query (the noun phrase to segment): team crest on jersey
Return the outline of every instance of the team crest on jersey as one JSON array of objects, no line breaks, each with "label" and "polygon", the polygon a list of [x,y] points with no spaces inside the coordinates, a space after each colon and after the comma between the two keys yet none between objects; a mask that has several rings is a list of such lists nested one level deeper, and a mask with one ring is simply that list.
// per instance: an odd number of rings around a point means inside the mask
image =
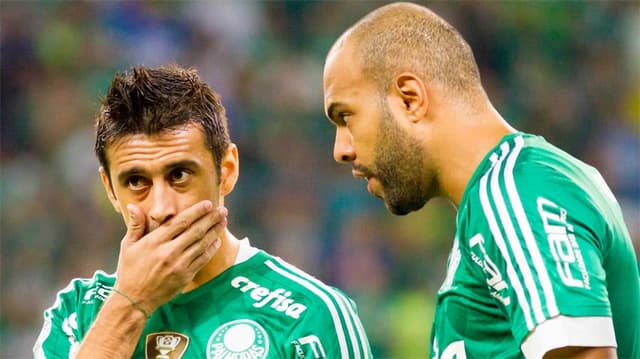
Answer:
[{"label": "team crest on jersey", "polygon": [[207,346],[207,359],[228,359],[243,358],[260,359],[267,358],[269,351],[269,339],[267,333],[261,325],[254,321],[246,319],[242,319],[225,323],[216,329],[210,337]]},{"label": "team crest on jersey", "polygon": [[155,332],[147,335],[145,345],[145,359],[180,359],[184,354],[189,343],[189,337],[183,334],[175,332]]}]

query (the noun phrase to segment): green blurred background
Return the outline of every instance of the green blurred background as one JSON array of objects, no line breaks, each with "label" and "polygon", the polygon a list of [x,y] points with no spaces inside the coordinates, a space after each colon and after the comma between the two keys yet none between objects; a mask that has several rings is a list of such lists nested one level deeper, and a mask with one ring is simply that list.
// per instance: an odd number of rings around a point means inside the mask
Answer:
[{"label": "green blurred background", "polygon": [[[232,139],[240,148],[241,172],[238,187],[228,199],[230,229],[238,236],[248,236],[254,244],[280,256],[345,291],[356,300],[376,358],[426,358],[435,293],[441,282],[454,233],[455,212],[450,203],[437,199],[418,212],[400,218],[388,214],[380,201],[369,196],[363,182],[352,179],[349,168],[332,162],[333,126],[323,117],[321,80],[324,55],[338,35],[364,14],[383,3],[371,1],[101,1],[4,1],[0,2],[1,163],[0,182],[1,287],[0,356],[4,358],[28,358],[42,321],[42,311],[53,303],[56,292],[75,277],[91,276],[96,269],[114,271],[124,225],[108,204],[100,183],[93,151],[93,116],[113,74],[139,64],[150,66],[174,63],[197,68],[204,79],[221,94],[228,111]],[[637,250],[640,243],[640,8],[637,2],[429,2],[425,3],[457,27],[473,48],[488,92],[496,107],[516,128],[540,135],[600,169],[620,201]]]}]

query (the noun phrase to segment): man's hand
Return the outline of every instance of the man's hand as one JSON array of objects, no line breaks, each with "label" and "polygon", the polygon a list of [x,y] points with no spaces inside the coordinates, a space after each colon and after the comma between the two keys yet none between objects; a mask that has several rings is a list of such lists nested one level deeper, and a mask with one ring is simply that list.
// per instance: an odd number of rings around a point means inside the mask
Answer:
[{"label": "man's hand", "polygon": [[93,324],[76,352],[76,359],[131,358],[147,320],[142,312],[135,309],[129,301],[133,301],[147,312],[151,313],[179,293],[194,277],[203,266],[208,263],[220,246],[219,233],[225,230],[227,211],[224,207],[215,209],[210,201],[204,201],[193,205],[145,235],[145,214],[137,207],[130,204],[127,208],[130,217],[127,232],[121,243],[115,288],[122,293],[126,293],[128,299],[114,292],[108,297]]},{"label": "man's hand", "polygon": [[223,207],[215,209],[209,200],[193,205],[145,235],[145,216],[139,208],[131,204],[127,206],[130,218],[126,234],[122,240],[117,269],[116,289],[124,293],[148,312],[151,313],[179,293],[194,277],[203,266],[209,262],[221,244],[219,234],[225,229],[227,210]]}]

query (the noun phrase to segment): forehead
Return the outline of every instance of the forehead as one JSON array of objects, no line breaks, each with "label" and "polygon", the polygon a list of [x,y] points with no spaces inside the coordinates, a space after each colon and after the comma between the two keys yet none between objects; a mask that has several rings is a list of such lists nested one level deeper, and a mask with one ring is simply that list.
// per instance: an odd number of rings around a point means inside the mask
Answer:
[{"label": "forehead", "polygon": [[114,141],[107,146],[106,153],[108,162],[112,168],[122,167],[131,164],[146,164],[157,163],[166,160],[173,160],[186,157],[201,158],[212,158],[205,139],[203,131],[195,125],[190,125],[173,129],[169,129],[160,133],[149,135],[142,133],[127,135]]},{"label": "forehead", "polygon": [[367,80],[363,73],[352,45],[347,41],[340,41],[331,51],[328,55],[325,65],[323,77],[324,100],[326,108],[335,102],[345,102],[347,99],[361,95],[364,91],[370,91],[373,87],[371,82]]}]

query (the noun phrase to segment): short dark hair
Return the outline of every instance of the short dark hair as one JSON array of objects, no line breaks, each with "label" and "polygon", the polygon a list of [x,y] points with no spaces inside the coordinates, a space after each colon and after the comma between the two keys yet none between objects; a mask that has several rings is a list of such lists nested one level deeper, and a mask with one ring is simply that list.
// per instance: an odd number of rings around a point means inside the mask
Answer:
[{"label": "short dark hair", "polygon": [[199,125],[204,132],[207,146],[211,151],[216,167],[219,180],[220,178],[220,164],[225,151],[230,143],[225,109],[218,94],[200,79],[196,70],[182,68],[176,65],[166,67],[152,68],[141,66],[131,68],[127,73],[116,73],[106,96],[101,102],[101,108],[96,120],[96,131],[95,152],[102,166],[109,175],[109,164],[106,155],[106,148],[116,140],[128,135],[138,134],[153,135],[179,128],[191,124]]}]

